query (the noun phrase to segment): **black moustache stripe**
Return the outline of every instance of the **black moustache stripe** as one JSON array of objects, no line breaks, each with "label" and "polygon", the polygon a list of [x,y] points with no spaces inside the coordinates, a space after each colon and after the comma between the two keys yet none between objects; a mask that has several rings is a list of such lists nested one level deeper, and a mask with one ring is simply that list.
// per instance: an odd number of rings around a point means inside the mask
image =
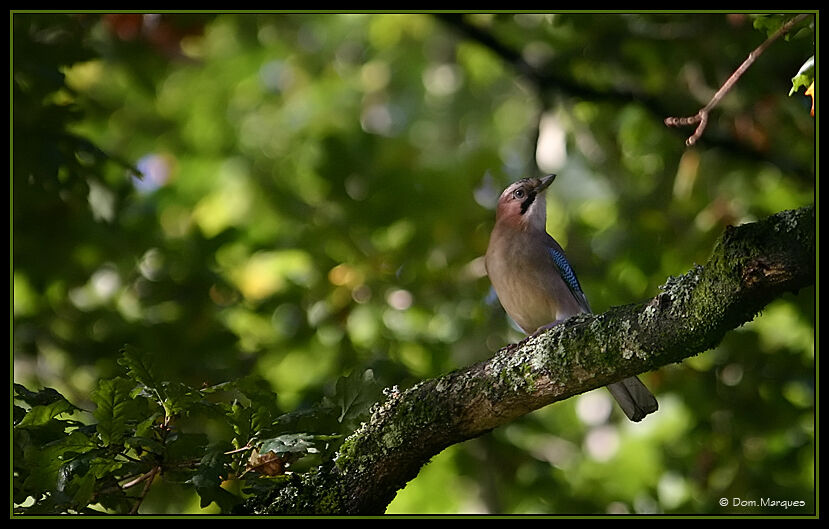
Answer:
[{"label": "black moustache stripe", "polygon": [[535,199],[537,194],[536,192],[531,192],[527,197],[521,204],[521,215],[524,215]]}]

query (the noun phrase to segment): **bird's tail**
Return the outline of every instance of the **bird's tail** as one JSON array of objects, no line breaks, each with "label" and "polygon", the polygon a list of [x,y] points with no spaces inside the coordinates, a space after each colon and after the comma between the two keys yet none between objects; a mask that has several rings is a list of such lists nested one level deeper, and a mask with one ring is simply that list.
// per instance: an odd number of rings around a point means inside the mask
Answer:
[{"label": "bird's tail", "polygon": [[654,412],[658,409],[658,404],[656,399],[643,383],[638,378],[634,376],[606,386],[610,392],[630,420],[636,422],[640,421],[647,415]]}]

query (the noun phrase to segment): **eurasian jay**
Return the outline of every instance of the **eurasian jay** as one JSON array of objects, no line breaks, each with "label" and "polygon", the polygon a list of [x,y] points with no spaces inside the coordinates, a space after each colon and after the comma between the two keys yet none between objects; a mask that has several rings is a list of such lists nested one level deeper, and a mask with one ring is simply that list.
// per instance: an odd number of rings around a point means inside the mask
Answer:
[{"label": "eurasian jay", "polygon": [[[557,175],[549,175],[542,178],[524,178],[508,186],[500,196],[497,207],[495,225],[492,231],[485,259],[487,273],[503,308],[513,320],[528,336],[560,323],[573,315],[591,312],[587,299],[562,248],[546,231],[546,206],[545,191]],[[631,421],[639,421],[659,408],[656,399],[636,376],[606,386]]]}]

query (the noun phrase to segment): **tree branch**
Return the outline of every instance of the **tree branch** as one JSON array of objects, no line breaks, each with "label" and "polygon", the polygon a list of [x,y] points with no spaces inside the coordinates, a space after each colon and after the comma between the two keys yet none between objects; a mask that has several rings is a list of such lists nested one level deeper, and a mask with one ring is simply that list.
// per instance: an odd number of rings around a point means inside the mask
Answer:
[{"label": "tree branch", "polygon": [[254,498],[242,507],[245,512],[368,514],[382,513],[399,489],[416,476],[422,466],[448,446],[479,436],[534,410],[621,379],[679,361],[714,347],[728,331],[750,320],[770,302],[786,293],[815,284],[815,217],[813,205],[798,210],[781,212],[758,222],[727,228],[707,263],[665,283],[660,294],[643,303],[615,307],[600,315],[578,315],[515,348],[504,348],[488,360],[417,385],[374,406],[370,420],[345,441],[334,461],[304,475],[296,475],[270,498]]},{"label": "tree branch", "polygon": [[789,20],[748,55],[744,61],[731,75],[714,95],[708,103],[694,115],[682,118],[678,117],[671,117],[665,118],[664,123],[668,126],[684,126],[697,124],[695,131],[686,141],[686,146],[692,146],[698,141],[707,126],[709,113],[721,100],[745,72],[764,51],[773,42],[782,35],[788,32],[795,25],[810,15],[802,14]]},{"label": "tree branch", "polygon": [[[541,100],[544,108],[548,106],[544,101],[554,94],[560,94],[585,100],[640,105],[652,115],[664,121],[666,115],[672,115],[663,99],[641,91],[634,91],[618,87],[608,88],[600,88],[577,81],[564,73],[568,71],[566,65],[548,64],[542,67],[533,66],[525,60],[519,51],[504,43],[486,30],[469,23],[462,14],[452,13],[442,13],[433,15],[438,19],[473,42],[485,47],[511,67],[528,82]],[[699,143],[725,151],[731,154],[755,161],[759,160],[771,163],[785,171],[796,174],[801,180],[810,181],[814,178],[813,169],[794,162],[791,158],[779,155],[772,155],[723,133],[709,133],[704,137],[699,139]]]}]

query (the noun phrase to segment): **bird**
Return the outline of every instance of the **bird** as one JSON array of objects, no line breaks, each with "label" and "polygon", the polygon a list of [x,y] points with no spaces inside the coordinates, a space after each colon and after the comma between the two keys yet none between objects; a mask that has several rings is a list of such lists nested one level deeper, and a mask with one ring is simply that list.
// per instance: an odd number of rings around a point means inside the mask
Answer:
[{"label": "bird", "polygon": [[[561,246],[546,230],[546,191],[557,175],[551,174],[538,178],[523,178],[509,185],[500,195],[496,210],[496,218],[485,256],[485,269],[503,309],[527,335],[531,336],[561,323],[574,315],[592,312],[586,296]],[[633,376],[611,384],[607,388],[627,417],[636,423],[659,408],[657,399],[637,377]]]}]

